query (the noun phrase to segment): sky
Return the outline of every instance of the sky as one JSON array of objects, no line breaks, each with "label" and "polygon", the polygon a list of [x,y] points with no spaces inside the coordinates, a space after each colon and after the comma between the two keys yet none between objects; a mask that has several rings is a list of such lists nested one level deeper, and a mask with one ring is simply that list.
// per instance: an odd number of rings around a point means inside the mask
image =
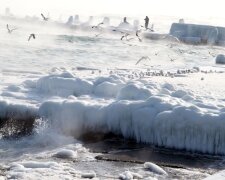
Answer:
[{"label": "sky", "polygon": [[224,18],[225,16],[223,2],[225,0],[0,0],[0,14],[4,13],[5,7],[10,7],[11,11],[16,14],[21,15],[29,14],[32,15],[39,15],[40,12],[49,13],[54,15],[67,14],[95,15],[109,14],[138,16],[139,15],[167,15],[171,16],[200,17],[219,17]]}]

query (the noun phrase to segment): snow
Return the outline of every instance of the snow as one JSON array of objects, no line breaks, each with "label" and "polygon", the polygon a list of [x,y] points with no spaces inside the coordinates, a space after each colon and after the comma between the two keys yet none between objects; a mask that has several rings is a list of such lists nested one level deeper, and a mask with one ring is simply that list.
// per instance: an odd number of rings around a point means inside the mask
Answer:
[{"label": "snow", "polygon": [[204,179],[205,180],[223,180],[225,177],[225,172],[223,169],[222,171],[218,171],[220,172],[213,174],[215,175],[211,175]]},{"label": "snow", "polygon": [[160,167],[155,164],[150,162],[146,162],[144,165],[145,168],[155,173],[163,175],[168,175],[166,171],[165,171]]},{"label": "snow", "polygon": [[117,99],[122,100],[141,100],[146,99],[151,96],[151,92],[146,88],[142,88],[137,86],[138,85],[133,84],[129,84],[127,85],[120,90],[118,94]]},{"label": "snow", "polygon": [[[36,119],[34,123],[41,123],[34,127],[33,134],[20,140],[11,142],[0,139],[1,149],[1,158],[3,165],[14,161],[6,175],[11,178],[32,179],[43,179],[43,177],[57,179],[71,179],[85,177],[98,178],[98,174],[87,169],[80,171],[75,171],[76,167],[69,166],[73,160],[80,161],[93,161],[94,157],[83,147],[73,147],[80,143],[75,139],[84,133],[93,132],[113,133],[121,135],[125,138],[131,138],[137,141],[167,148],[171,148],[197,152],[225,155],[225,115],[224,94],[225,88],[224,74],[225,70],[223,64],[217,64],[213,56],[225,54],[224,48],[217,46],[186,45],[178,40],[182,37],[192,43],[198,43],[200,37],[193,33],[187,35],[179,29],[171,35],[167,33],[173,18],[166,21],[157,18],[158,23],[156,33],[145,32],[141,33],[142,42],[134,41],[127,42],[120,40],[121,34],[108,31],[117,27],[118,21],[108,17],[104,18],[105,25],[101,30],[91,31],[87,29],[92,23],[97,25],[97,21],[92,22],[92,18],[84,24],[77,18],[71,17],[67,23],[71,28],[64,24],[57,25],[52,22],[48,24],[36,23],[9,21],[19,28],[15,33],[0,37],[1,56],[0,79],[0,119],[8,119],[23,120]],[[144,174],[131,170],[123,172],[118,171],[122,179],[137,178]],[[147,168],[154,173],[160,173],[164,174],[164,170],[152,163],[147,163]],[[135,20],[135,26],[122,24],[120,25],[135,38],[134,30],[139,22]],[[27,34],[33,31],[38,32],[38,38],[34,41],[27,43]],[[213,29],[212,33],[205,40],[212,44],[216,38],[217,30]],[[136,62],[143,56],[149,56],[152,61],[144,61],[135,66]],[[5,22],[0,17],[0,27],[5,27]],[[75,29],[80,27],[79,24],[84,27],[85,31]],[[95,38],[96,32],[105,33]],[[75,145],[67,148],[68,143]],[[186,27],[182,22],[179,26]],[[185,23],[191,20],[185,19]]]},{"label": "snow", "polygon": [[64,149],[61,150],[57,152],[57,153],[52,156],[54,156],[58,158],[67,159],[72,159],[77,157],[77,152],[72,150]]},{"label": "snow", "polygon": [[78,137],[84,133],[91,131],[102,132],[111,132],[122,135],[126,138],[132,138],[139,142],[154,144],[160,146],[197,152],[217,154],[224,154],[225,145],[223,128],[224,124],[224,107],[221,103],[206,102],[204,97],[197,97],[194,91],[179,87],[167,82],[160,85],[157,81],[139,80],[131,81],[121,76],[110,76],[91,78],[79,78],[74,75],[66,73],[49,75],[36,79],[33,84],[37,83],[36,87],[27,87],[29,94],[39,93],[40,97],[44,97],[37,109],[32,106],[9,103],[2,100],[1,117],[7,117],[7,113],[11,112],[24,118],[33,117],[40,117],[49,121],[54,129],[67,135]]},{"label": "snow", "polygon": [[53,75],[52,75],[45,77],[42,78],[37,81],[37,89],[42,92],[48,93],[61,96],[65,96],[72,95],[79,96],[85,94],[90,94],[88,93],[92,92],[92,86],[93,86],[90,82],[83,80],[79,78],[71,78],[73,77],[72,75],[67,73],[64,73],[59,76]]},{"label": "snow", "polygon": [[141,174],[140,176],[140,174],[129,171],[125,171],[125,172],[119,175],[119,179],[124,180],[140,179],[142,179],[143,178]]}]

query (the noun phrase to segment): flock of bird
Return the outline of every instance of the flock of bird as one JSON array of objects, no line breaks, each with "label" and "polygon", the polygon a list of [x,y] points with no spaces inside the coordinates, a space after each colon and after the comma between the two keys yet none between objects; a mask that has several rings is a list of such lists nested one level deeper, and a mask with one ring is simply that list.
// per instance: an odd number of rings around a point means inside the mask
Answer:
[{"label": "flock of bird", "polygon": [[[126,32],[125,32],[121,30],[114,29],[112,31],[121,33],[122,35],[120,39],[121,41],[126,40],[126,41],[130,41],[136,38],[130,36],[133,34]],[[139,34],[144,30],[154,32],[154,24],[152,24],[151,28],[147,28],[143,26],[139,26],[143,29],[140,29],[136,30],[135,35],[135,37],[140,41],[138,42],[142,42],[142,40]],[[138,65],[141,61],[146,60],[151,61],[151,58],[147,56],[142,56],[136,63],[135,65]],[[7,24],[6,27],[9,34],[13,33],[14,31],[18,29],[19,28],[10,28],[9,24]],[[96,25],[92,26],[92,29],[99,29],[103,28],[101,26],[105,24],[102,22]],[[37,34],[31,33],[28,38],[28,42],[29,41],[32,39],[36,39],[36,35]],[[41,12],[41,16],[43,20],[43,21],[47,21],[50,19],[47,17],[42,13]],[[171,62],[173,62],[177,59],[170,57],[168,54],[168,58],[169,58]],[[95,37],[97,37],[104,33],[98,33],[100,34],[96,34]],[[173,48],[173,44],[169,44],[169,47],[172,48]],[[214,57],[216,56],[210,52],[209,53],[210,55]],[[183,53],[183,50],[177,49],[181,52],[179,53]],[[156,52],[155,55],[156,57],[158,54],[158,52]],[[69,39],[69,42],[72,42],[72,40],[70,41]]]},{"label": "flock of bird", "polygon": [[[14,31],[18,29],[19,28],[12,28],[12,30],[9,26],[9,24],[7,24],[6,27],[9,34],[10,34]],[[29,41],[32,39],[36,39],[36,34],[32,33],[31,33],[28,38],[28,42]],[[44,14],[41,13],[41,17],[42,17],[44,21],[48,21],[50,19],[46,17],[45,18]]]},{"label": "flock of bird", "polygon": [[[128,33],[120,30],[114,29],[115,30],[111,30],[115,32],[120,32],[122,35],[120,39],[121,41],[125,39],[126,41],[130,41],[136,38],[133,38],[135,37],[127,38],[131,36],[131,33]],[[136,37],[139,41],[140,42],[142,42],[142,40],[139,34],[140,33],[141,33],[144,28],[145,28],[146,32],[148,30],[152,32],[154,32],[154,23],[153,25],[152,23],[151,28],[146,28],[143,26],[141,26],[143,29],[140,29],[136,30],[135,35]],[[7,29],[9,34],[10,34],[14,31],[18,29],[19,28],[10,28],[8,23],[6,26]],[[100,29],[103,24],[104,26],[104,23],[102,22],[96,25],[92,26],[92,29]],[[148,56],[144,56],[140,58],[136,64],[136,65],[138,64],[143,60],[147,60],[145,59],[151,60]],[[29,41],[32,39],[36,39],[36,34],[32,33],[31,33],[28,38],[28,42]],[[47,17],[42,13],[41,12],[41,16],[43,20],[43,21],[47,21],[50,19]],[[101,35],[102,34],[104,33],[98,33],[100,34],[96,34],[95,37],[97,37]],[[73,41],[71,40],[67,40],[72,43]]]}]

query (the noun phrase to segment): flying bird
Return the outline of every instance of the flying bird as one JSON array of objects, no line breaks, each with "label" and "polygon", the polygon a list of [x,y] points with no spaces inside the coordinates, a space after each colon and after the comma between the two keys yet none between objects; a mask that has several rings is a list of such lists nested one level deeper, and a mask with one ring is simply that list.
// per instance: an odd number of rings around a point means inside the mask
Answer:
[{"label": "flying bird", "polygon": [[125,33],[121,38],[122,41],[125,37],[127,41],[128,39],[127,38],[130,34],[129,33]]},{"label": "flying bird", "polygon": [[215,55],[217,54],[214,54],[209,51],[208,53],[213,57],[217,56]]},{"label": "flying bird", "polygon": [[31,38],[36,39],[36,35],[32,33],[32,35],[31,33],[28,39],[29,42],[31,40]]},{"label": "flying bird", "polygon": [[139,35],[139,34],[141,31],[142,30],[137,30],[136,33],[136,37],[138,38],[139,42],[142,42],[142,40]]},{"label": "flying bird", "polygon": [[98,33],[100,34],[95,34],[95,37],[98,37],[104,33]]},{"label": "flying bird", "polygon": [[174,62],[175,60],[175,58],[171,58],[168,54],[168,58],[169,57],[171,62]]},{"label": "flying bird", "polygon": [[97,26],[92,26],[92,28],[97,28],[101,27],[101,25],[105,24],[102,22],[96,25]]},{"label": "flying bird", "polygon": [[7,23],[6,27],[8,31],[9,35],[10,34],[18,28],[10,29],[8,24]]},{"label": "flying bird", "polygon": [[135,65],[139,64],[142,60],[151,60],[148,56],[144,56],[142,57],[137,61]]},{"label": "flying bird", "polygon": [[[154,32],[154,23],[153,25],[152,23],[151,28],[146,28],[145,31],[150,30],[148,31]],[[146,27],[142,26],[140,26],[144,28]]]},{"label": "flying bird", "polygon": [[50,19],[46,17],[41,13],[41,15],[44,21],[48,21]]}]

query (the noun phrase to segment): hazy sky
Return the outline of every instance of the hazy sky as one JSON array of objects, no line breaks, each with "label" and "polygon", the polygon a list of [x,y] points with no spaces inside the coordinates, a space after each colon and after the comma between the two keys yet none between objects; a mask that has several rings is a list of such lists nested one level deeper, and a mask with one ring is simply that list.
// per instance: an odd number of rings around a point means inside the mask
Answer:
[{"label": "hazy sky", "polygon": [[78,13],[82,15],[88,15],[111,14],[116,14],[123,15],[125,14],[134,16],[143,14],[158,15],[173,15],[180,16],[201,17],[203,16],[208,17],[225,17],[224,8],[225,1],[223,4],[223,0],[0,0],[0,5],[1,15],[4,11],[4,7],[10,7],[13,12],[20,15],[29,14],[34,15],[34,14],[38,15],[42,12],[56,15],[63,14],[73,14]]}]

